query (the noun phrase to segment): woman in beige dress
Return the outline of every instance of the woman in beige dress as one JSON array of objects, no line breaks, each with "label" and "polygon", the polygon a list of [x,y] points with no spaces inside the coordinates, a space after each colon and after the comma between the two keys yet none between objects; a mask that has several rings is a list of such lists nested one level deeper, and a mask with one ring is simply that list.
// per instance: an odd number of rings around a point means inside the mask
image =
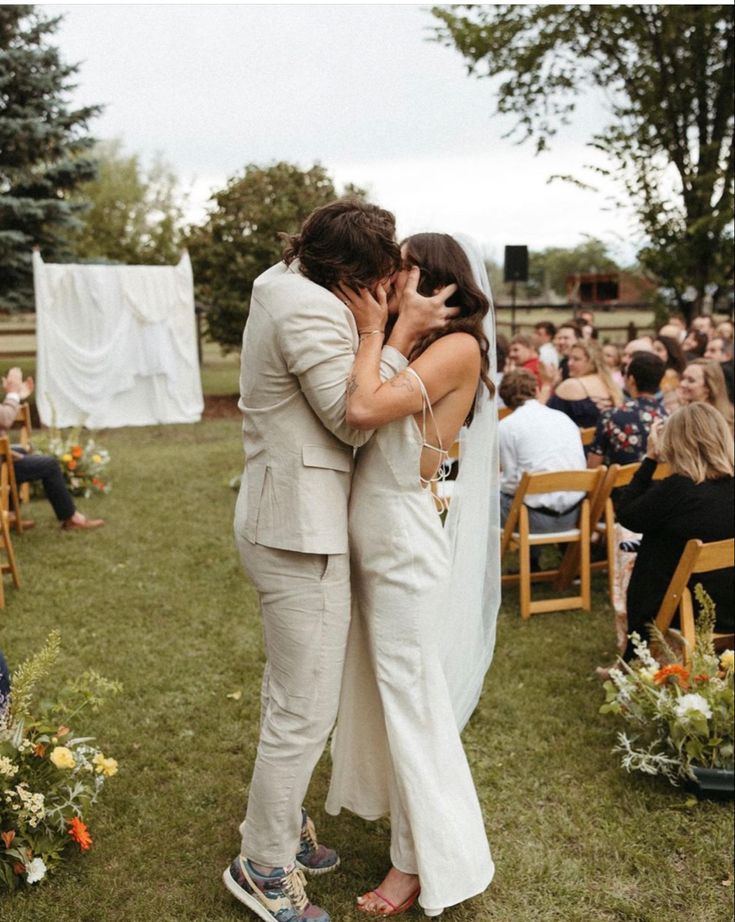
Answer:
[{"label": "woman in beige dress", "polygon": [[[417,347],[406,370],[383,382],[378,367],[389,310],[385,291],[340,292],[356,317],[361,340],[348,387],[348,424],[377,431],[358,455],[350,500],[350,537],[354,608],[333,756],[334,768],[326,809],[335,814],[344,806],[366,819],[391,818],[390,870],[380,885],[357,900],[359,909],[374,916],[398,915],[417,899],[430,917],[485,890],[495,873],[480,806],[459,733],[476,702],[492,652],[499,591],[486,593],[487,574],[496,575],[497,529],[488,525],[498,511],[490,498],[497,490],[494,438],[497,418],[485,321],[490,301],[475,281],[468,257],[452,236],[426,233],[408,239],[402,246],[404,268],[395,284],[397,292],[420,276],[420,293],[457,288],[447,303],[460,309],[443,332],[432,334]],[[484,503],[484,527],[454,524],[463,502],[453,497],[446,528],[437,512],[430,486],[464,424],[469,422],[468,439],[485,432],[488,444],[469,448],[460,463],[475,480],[474,496],[462,507],[473,516]],[[456,572],[474,553],[466,532],[475,531],[480,557],[471,563],[474,577],[462,578],[462,587],[455,591]],[[467,629],[470,649],[458,639]]]}]

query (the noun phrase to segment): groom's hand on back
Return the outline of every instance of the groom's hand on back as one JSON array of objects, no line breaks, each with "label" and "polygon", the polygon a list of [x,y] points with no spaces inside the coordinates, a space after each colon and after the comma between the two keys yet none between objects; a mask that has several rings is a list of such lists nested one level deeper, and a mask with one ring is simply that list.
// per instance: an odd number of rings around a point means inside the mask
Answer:
[{"label": "groom's hand on back", "polygon": [[399,315],[387,343],[406,356],[410,355],[416,345],[429,333],[443,329],[452,318],[458,315],[459,308],[446,306],[446,302],[457,290],[456,284],[451,284],[437,291],[429,298],[418,293],[417,289],[420,278],[420,269],[413,266],[403,284],[396,283],[391,300],[395,299],[398,305]]}]

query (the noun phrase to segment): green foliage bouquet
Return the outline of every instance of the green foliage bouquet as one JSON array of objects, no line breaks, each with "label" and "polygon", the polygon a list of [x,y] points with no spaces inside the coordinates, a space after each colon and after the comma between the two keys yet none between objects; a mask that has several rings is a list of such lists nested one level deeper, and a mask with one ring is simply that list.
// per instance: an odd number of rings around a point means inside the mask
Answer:
[{"label": "green foliage bouquet", "polygon": [[63,860],[64,852],[75,845],[83,852],[91,847],[92,839],[85,821],[90,807],[96,800],[106,780],[117,772],[117,763],[94,746],[92,737],[77,736],[72,729],[83,709],[97,710],[107,697],[120,691],[120,685],[90,671],[78,676],[52,700],[37,701],[37,685],[48,675],[58,656],[60,646],[59,633],[52,633],[41,651],[21,665],[14,674],[9,702],[0,702],[0,892],[39,882]]},{"label": "green foliage bouquet", "polygon": [[50,429],[47,437],[37,440],[36,451],[55,456],[59,461],[67,484],[72,495],[89,498],[93,493],[108,494],[112,488],[105,470],[110,463],[110,453],[98,445],[90,435],[83,444],[81,437],[81,428],[73,429],[65,433],[55,427]]},{"label": "green foliage bouquet", "polygon": [[730,649],[718,657],[713,648],[714,607],[711,599],[697,585],[696,594],[701,606],[701,613],[697,622],[695,647],[688,667],[675,662],[676,657],[660,633],[656,639],[667,662],[661,663],[654,658],[647,643],[637,635],[632,636],[638,659],[631,665],[624,663],[610,672],[610,680],[605,683],[606,701],[600,712],[618,715],[632,725],[633,733],[620,732],[614,751],[621,753],[623,766],[626,770],[665,775],[673,784],[695,778],[693,767],[732,769],[734,748],[733,734],[734,702],[733,669],[735,654]]}]

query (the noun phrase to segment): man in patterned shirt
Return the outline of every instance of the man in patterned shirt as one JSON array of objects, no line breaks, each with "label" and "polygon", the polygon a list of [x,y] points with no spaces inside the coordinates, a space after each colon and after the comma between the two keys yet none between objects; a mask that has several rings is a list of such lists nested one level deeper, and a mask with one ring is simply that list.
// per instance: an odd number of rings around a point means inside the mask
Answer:
[{"label": "man in patterned shirt", "polygon": [[636,352],[630,361],[625,379],[625,388],[630,397],[620,407],[604,410],[599,417],[594,438],[588,453],[588,468],[596,468],[602,464],[609,465],[616,463],[623,465],[642,461],[646,452],[648,436],[654,420],[666,417],[666,412],[656,395],[665,370],[665,363],[652,352]]}]

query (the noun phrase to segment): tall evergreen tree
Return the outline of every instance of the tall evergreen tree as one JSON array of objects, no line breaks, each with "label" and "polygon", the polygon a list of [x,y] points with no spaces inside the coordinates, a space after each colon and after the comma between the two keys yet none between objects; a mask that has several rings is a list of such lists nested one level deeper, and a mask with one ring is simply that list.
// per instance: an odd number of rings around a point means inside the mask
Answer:
[{"label": "tall evergreen tree", "polygon": [[84,204],[69,202],[69,193],[95,174],[94,162],[84,154],[94,142],[87,134],[88,122],[101,111],[99,105],[72,109],[68,100],[78,66],[65,64],[49,40],[58,27],[60,17],[49,18],[29,5],[0,5],[0,309],[32,308],[31,249],[38,244],[47,260],[62,260],[66,253],[65,236],[76,223],[75,214]]}]

